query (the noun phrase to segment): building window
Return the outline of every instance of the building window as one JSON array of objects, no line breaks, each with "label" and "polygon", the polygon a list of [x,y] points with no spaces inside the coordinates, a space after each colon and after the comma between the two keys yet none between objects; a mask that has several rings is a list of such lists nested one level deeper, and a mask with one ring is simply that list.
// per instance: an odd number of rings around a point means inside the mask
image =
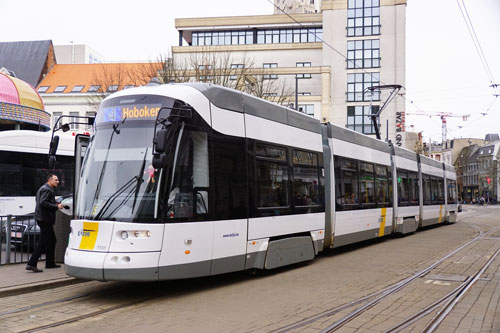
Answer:
[{"label": "building window", "polygon": [[113,92],[117,91],[119,86],[117,85],[110,85],[109,87],[108,85],[107,91],[109,92]]},{"label": "building window", "polygon": [[267,44],[290,43],[303,43],[322,42],[322,28],[310,28],[308,29],[283,29],[265,30],[261,30],[257,31],[257,44]]},{"label": "building window", "polygon": [[215,31],[205,31],[193,32],[191,46],[207,46],[230,45],[257,44],[297,43],[301,43],[322,42],[322,28],[307,28],[305,29],[275,29],[257,30],[257,40],[254,39],[254,30]]},{"label": "building window", "polygon": [[49,86],[42,86],[37,89],[38,93],[44,93],[48,90]]},{"label": "building window", "polygon": [[[244,64],[231,64],[231,72],[240,72],[240,73],[242,72],[237,70],[239,69],[243,69],[244,68]],[[230,80],[236,80],[238,77],[238,75],[230,75]]]},{"label": "building window", "polygon": [[380,35],[380,0],[348,0],[347,23],[347,36],[361,36]]},{"label": "building window", "polygon": [[83,90],[84,86],[85,85],[76,85],[76,87],[75,85],[71,91],[72,93],[77,92],[81,92]]},{"label": "building window", "polygon": [[298,111],[306,114],[312,116],[314,116],[314,104],[299,104],[298,107]]},{"label": "building window", "polygon": [[210,46],[227,45],[250,44],[254,44],[253,32],[252,30],[244,31],[236,30],[238,31],[216,31],[194,32],[192,34],[192,46]]},{"label": "building window", "polygon": [[372,122],[371,114],[378,112],[379,106],[372,106],[372,110],[371,112],[369,104],[364,106],[347,106],[347,128],[354,130],[361,133],[368,134],[375,134],[375,129]]},{"label": "building window", "polygon": [[362,68],[375,68],[380,67],[380,42],[377,38],[376,40],[367,40],[347,41],[347,69]]},{"label": "building window", "polygon": [[[298,74],[295,76],[299,79],[309,79],[313,76],[309,73],[307,74]],[[296,67],[311,67],[311,62],[297,62],[296,65]]]},{"label": "building window", "polygon": [[[86,114],[87,117],[94,117],[96,116],[96,112],[94,111],[87,111]],[[92,127],[91,125],[87,125],[85,126],[86,130],[90,130]]]},{"label": "building window", "polygon": [[380,73],[376,72],[371,73],[357,73],[347,74],[347,101],[380,101],[380,91],[374,91],[373,93],[365,92],[365,89],[374,86],[379,86],[380,80]]},{"label": "building window", "polygon": [[63,113],[61,112],[53,112],[53,121],[52,126],[53,128],[59,118],[62,117]]},{"label": "building window", "polygon": [[79,116],[79,112],[70,112],[70,123],[71,121],[70,128],[72,130],[78,130],[79,126],[79,124],[73,122],[78,122],[79,120],[79,118],[76,118]]},{"label": "building window", "polygon": [[100,89],[100,85],[91,85],[87,91],[88,92],[96,92]]},{"label": "building window", "polygon": [[122,88],[124,89],[128,89],[133,88],[136,86],[134,85],[126,85]]},{"label": "building window", "polygon": [[[263,66],[264,69],[278,68],[278,64],[276,63],[264,63]],[[277,79],[278,77],[278,75],[276,74],[264,74],[263,77],[263,79]]]},{"label": "building window", "polygon": [[68,87],[66,86],[57,86],[54,90],[53,92],[56,93],[60,93],[64,92],[64,90]]}]

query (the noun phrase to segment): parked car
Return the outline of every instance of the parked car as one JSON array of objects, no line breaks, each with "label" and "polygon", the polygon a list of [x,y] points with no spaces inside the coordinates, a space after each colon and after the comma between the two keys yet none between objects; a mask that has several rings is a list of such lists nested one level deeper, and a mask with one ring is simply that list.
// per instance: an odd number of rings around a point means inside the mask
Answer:
[{"label": "parked car", "polygon": [[37,242],[40,237],[40,229],[33,217],[33,215],[27,215],[25,216],[18,216],[11,224],[11,235],[10,239],[11,245],[15,245],[17,248],[26,249],[33,249]]},{"label": "parked car", "polygon": [[[20,249],[25,249],[30,250],[34,248],[41,234],[41,231],[34,218],[34,213],[22,216],[15,216],[11,222],[10,243]],[[67,215],[72,215],[72,195],[67,195],[56,199],[56,202],[64,204],[64,206],[61,212]],[[6,224],[3,220],[2,235],[2,242],[6,242]]]}]

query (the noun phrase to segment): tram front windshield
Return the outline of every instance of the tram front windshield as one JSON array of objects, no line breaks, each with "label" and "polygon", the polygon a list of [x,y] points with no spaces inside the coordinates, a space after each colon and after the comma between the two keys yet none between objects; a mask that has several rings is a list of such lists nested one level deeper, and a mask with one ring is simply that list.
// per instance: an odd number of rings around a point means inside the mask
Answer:
[{"label": "tram front windshield", "polygon": [[[95,132],[91,138],[88,150],[82,165],[82,170],[77,200],[76,214],[77,218],[85,219],[136,222],[153,222],[158,182],[158,174],[152,166],[152,142],[156,115],[162,107],[171,108],[174,103],[173,99],[151,95],[116,97],[103,102],[97,114]],[[169,109],[161,109],[161,116],[168,116]]]}]

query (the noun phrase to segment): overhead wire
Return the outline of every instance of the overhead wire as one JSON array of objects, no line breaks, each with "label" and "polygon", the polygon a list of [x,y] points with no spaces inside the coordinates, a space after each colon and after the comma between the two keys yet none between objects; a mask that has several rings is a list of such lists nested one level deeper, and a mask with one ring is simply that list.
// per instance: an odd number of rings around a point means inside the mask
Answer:
[{"label": "overhead wire", "polygon": [[480,42],[478,38],[471,19],[466,7],[464,0],[457,0],[458,5],[462,16],[466,24],[469,33],[472,39],[474,46],[489,80],[492,88],[494,89],[496,94],[498,94],[498,85],[497,85],[490,67],[487,60]]}]

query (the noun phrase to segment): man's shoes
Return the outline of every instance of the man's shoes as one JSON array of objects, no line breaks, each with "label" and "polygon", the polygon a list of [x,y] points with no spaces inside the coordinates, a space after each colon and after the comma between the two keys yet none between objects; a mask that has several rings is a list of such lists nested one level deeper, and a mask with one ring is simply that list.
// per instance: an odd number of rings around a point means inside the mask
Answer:
[{"label": "man's shoes", "polygon": [[57,264],[53,264],[51,265],[46,265],[45,267],[46,269],[59,268],[62,266]]},{"label": "man's shoes", "polygon": [[31,271],[35,273],[43,272],[43,270],[39,269],[35,266],[33,266],[27,265],[26,268],[26,270]]}]

